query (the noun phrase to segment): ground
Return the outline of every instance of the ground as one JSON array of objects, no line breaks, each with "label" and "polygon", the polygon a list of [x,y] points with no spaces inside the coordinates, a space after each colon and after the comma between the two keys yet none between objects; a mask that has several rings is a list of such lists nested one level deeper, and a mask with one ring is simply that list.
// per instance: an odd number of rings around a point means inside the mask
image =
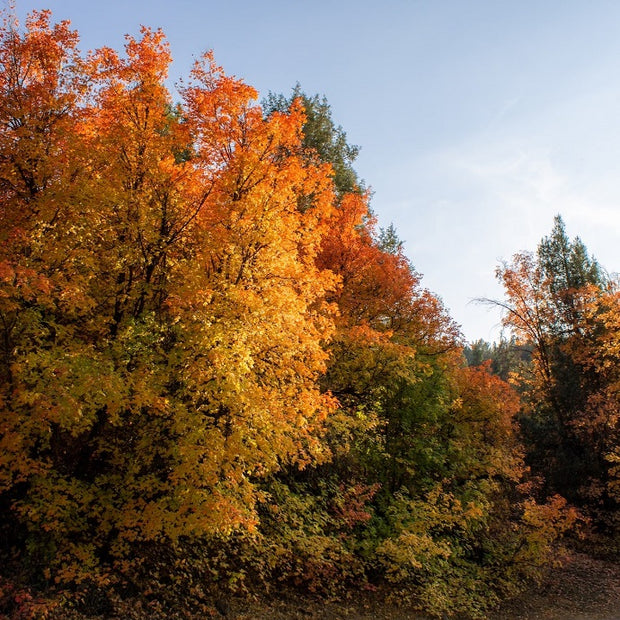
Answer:
[{"label": "ground", "polygon": [[506,603],[492,620],[620,620],[620,563],[606,559],[593,557],[584,553],[573,553],[569,555],[567,563],[562,568],[554,569],[540,587],[532,589],[517,599]]}]

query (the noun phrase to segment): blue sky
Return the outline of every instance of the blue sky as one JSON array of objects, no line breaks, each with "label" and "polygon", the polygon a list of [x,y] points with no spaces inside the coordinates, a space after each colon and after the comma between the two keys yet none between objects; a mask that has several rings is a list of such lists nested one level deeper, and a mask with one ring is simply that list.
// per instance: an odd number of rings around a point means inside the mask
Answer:
[{"label": "blue sky", "polygon": [[223,0],[151,0],[88,2],[74,0],[16,1],[20,16],[35,8],[51,8],[55,19],[70,19],[81,36],[83,51],[105,45],[121,49],[125,33],[137,34],[140,24],[164,28],[175,60],[171,78],[186,76],[194,59],[210,48],[227,73],[240,77],[266,95],[268,91],[288,93],[297,81],[308,94],[325,94],[337,123],[343,126],[351,143],[362,146],[356,169],[374,191],[373,207],[384,227],[393,222],[415,267],[424,275],[424,284],[441,297],[469,340],[499,338],[499,313],[470,302],[474,298],[503,296],[493,274],[498,262],[523,249],[534,249],[541,237],[549,233],[555,213],[562,213],[570,236],[578,235],[606,269],[620,272],[620,2],[614,1],[391,0],[379,1]]}]

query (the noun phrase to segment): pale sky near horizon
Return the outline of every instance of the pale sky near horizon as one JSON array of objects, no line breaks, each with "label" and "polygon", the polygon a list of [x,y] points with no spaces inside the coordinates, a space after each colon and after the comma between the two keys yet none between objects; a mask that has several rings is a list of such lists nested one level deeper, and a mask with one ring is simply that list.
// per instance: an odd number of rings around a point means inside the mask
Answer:
[{"label": "pale sky near horizon", "polygon": [[382,227],[393,223],[415,268],[424,275],[424,285],[441,297],[468,340],[499,338],[499,312],[470,302],[476,297],[502,298],[502,290],[493,277],[496,265],[521,250],[534,250],[539,240],[551,231],[554,214],[562,214],[570,237],[579,235],[593,255],[611,273],[620,269],[620,1],[526,0],[517,3],[498,0],[314,0],[236,0],[135,0],[96,2],[72,0],[17,0],[17,12],[22,17],[32,9],[51,8],[54,20],[69,19],[80,34],[82,51],[107,45],[121,50],[126,33],[136,34],[141,24],[165,30],[174,60],[171,78],[186,77],[194,59],[210,48],[226,72],[243,79],[265,96],[269,91],[288,94],[297,81],[306,93],[326,95],[335,121],[345,129],[349,142],[362,147],[355,168],[374,193],[372,205]]}]

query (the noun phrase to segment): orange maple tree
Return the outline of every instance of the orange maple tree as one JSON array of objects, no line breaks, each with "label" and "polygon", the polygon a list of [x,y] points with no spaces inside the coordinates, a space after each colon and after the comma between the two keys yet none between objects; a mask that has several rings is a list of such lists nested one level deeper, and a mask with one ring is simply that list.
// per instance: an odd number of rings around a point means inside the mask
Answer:
[{"label": "orange maple tree", "polygon": [[[324,455],[319,439],[324,418],[333,407],[331,396],[321,393],[316,380],[327,360],[323,345],[333,328],[326,296],[335,278],[314,262],[331,210],[332,187],[325,170],[298,157],[302,110],[264,120],[253,89],[224,74],[209,55],[195,67],[181,107],[174,106],[164,84],[171,55],[162,33],[144,28],[139,39],[128,38],[123,58],[107,47],[82,58],[76,50],[77,36],[66,23],[51,27],[48,11],[31,16],[22,35],[14,23],[6,23],[0,37],[2,81],[0,149],[3,241],[0,262],[3,353],[1,487],[34,539],[48,538],[49,562],[60,579],[92,578],[103,555],[115,558],[117,570],[129,570],[134,545],[253,528],[260,494],[255,481],[288,462],[301,466]],[[314,207],[302,213],[296,206],[306,196]]]}]

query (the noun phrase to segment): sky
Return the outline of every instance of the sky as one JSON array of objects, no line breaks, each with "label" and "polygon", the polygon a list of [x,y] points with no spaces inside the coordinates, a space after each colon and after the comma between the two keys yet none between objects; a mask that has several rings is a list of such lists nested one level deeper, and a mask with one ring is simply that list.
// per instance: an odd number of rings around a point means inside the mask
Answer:
[{"label": "sky", "polygon": [[503,292],[494,275],[497,265],[521,250],[535,250],[540,239],[550,233],[554,215],[562,214],[570,237],[578,236],[608,272],[620,270],[620,1],[522,0],[518,3],[499,0],[232,0],[109,0],[95,3],[82,0],[16,0],[19,17],[34,9],[51,8],[54,20],[69,19],[80,34],[82,51],[106,45],[121,50],[125,34],[138,34],[140,24],[165,30],[174,59],[170,83],[187,76],[194,60],[210,48],[224,70],[258,89],[261,97],[271,92],[288,94],[298,81],[306,93],[326,96],[336,123],[346,131],[349,143],[362,147],[354,168],[373,192],[372,207],[383,227],[393,224],[425,286],[440,297],[468,340],[496,340],[501,336],[500,310],[475,303],[476,298],[502,299]]}]

